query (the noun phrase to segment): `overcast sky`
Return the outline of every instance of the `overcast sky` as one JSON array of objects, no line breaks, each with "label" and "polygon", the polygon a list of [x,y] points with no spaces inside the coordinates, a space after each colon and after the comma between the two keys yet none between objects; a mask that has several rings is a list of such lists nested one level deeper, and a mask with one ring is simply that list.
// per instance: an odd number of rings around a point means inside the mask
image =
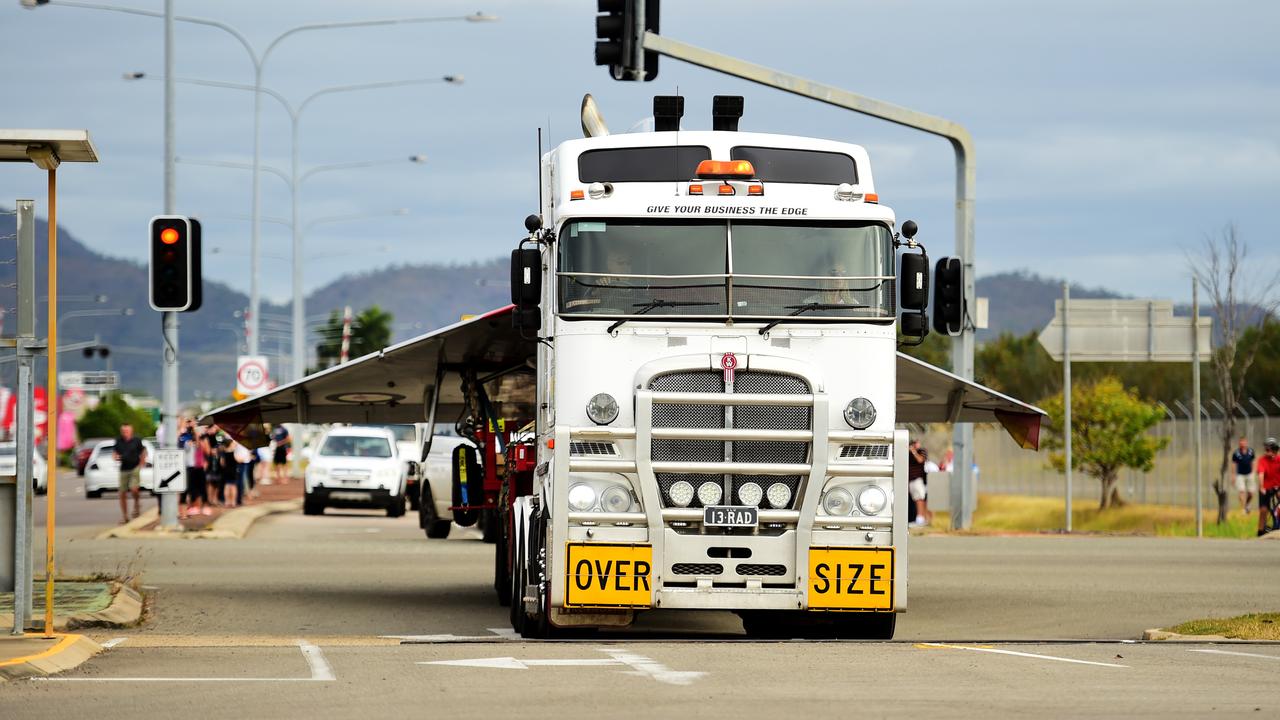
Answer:
[{"label": "overcast sky", "polygon": [[[974,134],[977,158],[977,264],[979,275],[1020,268],[1137,295],[1186,299],[1190,291],[1184,251],[1233,220],[1262,264],[1280,265],[1280,55],[1275,50],[1280,4],[1258,2],[1093,1],[773,2],[668,2],[662,16],[662,34],[960,122]],[[592,62],[595,4],[592,0],[435,2],[416,0],[175,0],[178,14],[216,19],[240,29],[258,49],[295,25],[340,20],[493,13],[500,22],[426,24],[303,33],[283,41],[267,62],[264,83],[295,102],[328,86],[461,74],[466,82],[337,94],[316,99],[301,117],[301,167],[426,154],[429,162],[318,174],[303,187],[303,220],[408,209],[409,215],[315,226],[307,235],[306,287],[310,290],[344,273],[399,262],[483,260],[507,253],[522,233],[522,218],[536,209],[535,130],[542,125],[556,143],[579,135],[578,108],[583,92],[593,92],[615,133],[647,118],[654,93],[686,95],[685,128],[708,129],[712,94],[745,94],[743,129],[825,137],[867,146],[883,203],[917,222],[934,257],[953,247],[954,160],[946,141],[665,59],[655,83],[619,83]],[[162,38],[161,21],[118,13],[50,6],[24,11],[16,0],[0,0],[0,64],[5,70],[0,126],[89,128],[103,163],[60,172],[61,224],[99,251],[142,260],[146,220],[162,209]],[[179,165],[176,210],[206,218],[206,275],[247,290],[249,229],[250,183],[245,171]],[[248,162],[252,152],[252,93],[179,84],[177,95],[177,150],[183,160]],[[251,84],[252,68],[245,50],[223,31],[178,23],[177,76]],[[263,289],[278,300],[290,294],[288,228],[263,223]],[[269,98],[263,113],[264,162],[289,169],[289,117]],[[25,196],[44,203],[42,177],[12,166],[0,169],[0,205]],[[262,176],[264,216],[288,218],[290,193],[280,179]],[[117,0],[133,7],[161,11],[159,0]],[[124,82],[125,71],[146,71],[153,79]]]}]

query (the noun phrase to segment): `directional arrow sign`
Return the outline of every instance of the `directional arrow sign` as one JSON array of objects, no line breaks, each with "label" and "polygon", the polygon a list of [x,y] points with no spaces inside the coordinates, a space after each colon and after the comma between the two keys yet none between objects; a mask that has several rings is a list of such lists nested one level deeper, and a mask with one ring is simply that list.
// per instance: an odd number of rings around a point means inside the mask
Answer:
[{"label": "directional arrow sign", "polygon": [[151,459],[155,493],[180,493],[186,490],[186,481],[184,455],[182,450],[174,448],[157,448]]},{"label": "directional arrow sign", "polygon": [[[1072,362],[1193,362],[1191,320],[1190,316],[1173,316],[1173,302],[1158,300],[1074,300],[1070,301],[1069,343]],[[1039,342],[1054,360],[1061,361],[1063,357],[1063,315],[1062,300],[1055,302],[1055,317],[1038,337]],[[1201,361],[1208,361],[1211,357],[1212,318],[1201,316],[1199,339]]]}]

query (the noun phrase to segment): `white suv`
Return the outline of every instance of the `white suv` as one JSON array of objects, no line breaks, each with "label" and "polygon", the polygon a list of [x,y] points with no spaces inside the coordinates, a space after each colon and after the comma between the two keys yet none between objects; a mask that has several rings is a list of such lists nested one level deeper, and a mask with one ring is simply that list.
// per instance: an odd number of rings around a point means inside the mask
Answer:
[{"label": "white suv", "polygon": [[405,486],[412,466],[417,466],[412,460],[401,457],[394,432],[386,427],[360,426],[341,426],[331,428],[325,433],[309,462],[305,475],[304,514],[319,515],[329,506],[365,506],[384,507],[388,517],[401,517],[405,512]]}]

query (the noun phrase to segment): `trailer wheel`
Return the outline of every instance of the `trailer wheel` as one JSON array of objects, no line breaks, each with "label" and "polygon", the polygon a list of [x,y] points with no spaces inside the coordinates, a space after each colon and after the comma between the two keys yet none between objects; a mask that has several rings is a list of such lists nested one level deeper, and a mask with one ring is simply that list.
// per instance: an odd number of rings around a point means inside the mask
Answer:
[{"label": "trailer wheel", "polygon": [[513,565],[509,580],[511,584],[509,592],[510,598],[510,610],[509,615],[512,628],[515,632],[523,636],[527,618],[523,601],[525,584],[525,553],[523,543],[518,535],[511,538],[514,544]]},{"label": "trailer wheel", "polygon": [[484,543],[498,543],[501,535],[501,525],[500,516],[496,510],[485,510],[481,512],[479,522],[483,534],[482,539]]},{"label": "trailer wheel", "polygon": [[[508,540],[505,533],[494,533],[499,535],[494,544],[494,588],[497,594],[499,606],[509,606],[512,601],[511,575],[508,560]],[[490,519],[489,525],[494,526],[498,525],[497,519]],[[486,537],[490,531],[486,527]]]}]

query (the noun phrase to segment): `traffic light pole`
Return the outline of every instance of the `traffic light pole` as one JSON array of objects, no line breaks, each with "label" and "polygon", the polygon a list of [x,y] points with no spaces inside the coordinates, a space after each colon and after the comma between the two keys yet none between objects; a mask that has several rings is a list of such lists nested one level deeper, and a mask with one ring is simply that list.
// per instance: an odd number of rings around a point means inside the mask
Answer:
[{"label": "traffic light pole", "polygon": [[[974,213],[976,178],[972,137],[965,128],[954,122],[912,110],[701,48],[645,31],[641,51],[649,51],[708,69],[946,138],[952,145],[956,157],[955,252],[962,262],[965,305],[961,334],[953,339],[952,372],[967,380],[973,381],[975,340],[973,324],[969,321],[968,308],[975,306],[974,267],[975,258]],[[973,465],[973,426],[969,423],[956,423],[953,440],[955,453],[953,469],[964,492],[951,494],[951,524],[956,529],[967,528],[971,521],[975,499]]]},{"label": "traffic light pole", "polygon": [[[164,212],[168,216],[175,213],[174,72],[174,21],[173,0],[164,0]],[[179,383],[178,362],[178,320],[176,312],[166,310],[163,314],[163,336],[162,417],[165,447],[177,447],[177,422]],[[178,497],[172,492],[159,493],[161,527],[178,528]]]}]

